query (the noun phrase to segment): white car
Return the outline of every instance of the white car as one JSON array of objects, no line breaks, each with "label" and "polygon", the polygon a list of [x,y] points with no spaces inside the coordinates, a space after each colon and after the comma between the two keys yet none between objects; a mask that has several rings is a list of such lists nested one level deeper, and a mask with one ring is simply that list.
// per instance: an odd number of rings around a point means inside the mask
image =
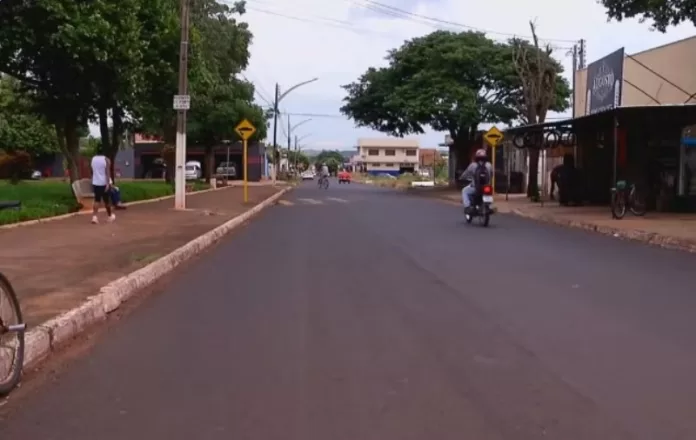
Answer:
[{"label": "white car", "polygon": [[190,161],[185,163],[185,176],[186,180],[198,180],[202,178],[202,167],[200,162],[196,161]]},{"label": "white car", "polygon": [[302,181],[303,180],[313,180],[314,178],[315,177],[313,172],[309,171],[306,171],[301,174]]}]

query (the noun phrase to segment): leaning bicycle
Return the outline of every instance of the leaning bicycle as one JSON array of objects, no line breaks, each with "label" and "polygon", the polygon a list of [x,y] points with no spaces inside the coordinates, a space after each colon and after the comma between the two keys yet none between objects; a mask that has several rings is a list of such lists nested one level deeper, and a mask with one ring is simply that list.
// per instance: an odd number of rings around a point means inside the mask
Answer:
[{"label": "leaning bicycle", "polygon": [[0,272],[0,396],[7,395],[19,382],[21,377],[24,358],[24,348],[25,344],[24,335],[26,328],[15,292],[8,279]]},{"label": "leaning bicycle", "polygon": [[616,182],[616,187],[611,189],[611,209],[613,218],[621,220],[629,209],[634,216],[643,216],[646,212],[646,204],[644,199],[641,194],[637,189],[635,184],[630,184],[624,180]]}]

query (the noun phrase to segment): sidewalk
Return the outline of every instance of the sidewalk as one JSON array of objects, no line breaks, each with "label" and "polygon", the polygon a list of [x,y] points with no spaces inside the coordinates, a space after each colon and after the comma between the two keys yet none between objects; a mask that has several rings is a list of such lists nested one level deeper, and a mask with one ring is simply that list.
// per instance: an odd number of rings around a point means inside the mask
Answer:
[{"label": "sidewalk", "polygon": [[[506,202],[504,193],[496,196],[495,205],[499,212],[514,214],[522,217],[559,225],[589,230],[623,239],[630,239],[664,247],[696,253],[696,214],[682,214],[649,212],[643,217],[636,217],[629,213],[621,220],[612,219],[609,207],[590,206],[586,207],[561,207],[554,201],[547,201],[543,204],[530,202],[527,198],[521,195],[510,195]],[[429,193],[424,190],[418,190],[421,194],[454,202],[461,203],[461,194],[457,191],[436,189]]]},{"label": "sidewalk", "polygon": [[102,222],[98,225],[90,224],[91,216],[84,215],[0,231],[0,269],[11,281],[17,291],[26,322],[31,326],[41,323],[80,304],[88,297],[97,293],[101,287],[118,278],[152,262],[206,232],[236,216],[284,188],[267,185],[249,186],[249,205],[243,205],[242,187],[231,187],[199,194],[192,193],[187,196],[187,211],[173,211],[173,199],[135,205],[124,211],[116,211],[117,220],[111,224],[104,222],[105,214],[100,215]]}]

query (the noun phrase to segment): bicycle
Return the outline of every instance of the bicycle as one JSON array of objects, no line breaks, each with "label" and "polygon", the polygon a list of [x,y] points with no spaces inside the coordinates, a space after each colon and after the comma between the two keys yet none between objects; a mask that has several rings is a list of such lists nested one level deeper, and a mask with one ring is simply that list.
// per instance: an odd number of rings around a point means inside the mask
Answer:
[{"label": "bicycle", "polygon": [[612,217],[615,219],[621,219],[625,216],[627,209],[636,216],[643,216],[646,212],[646,204],[641,195],[638,191],[635,184],[630,184],[624,180],[616,182],[616,187],[611,189],[611,205]]},{"label": "bicycle", "polygon": [[318,184],[319,188],[324,189],[328,189],[329,185],[329,181],[328,177],[323,176],[319,178]]},{"label": "bicycle", "polygon": [[24,335],[26,328],[15,292],[8,279],[0,272],[0,396],[6,395],[17,386],[21,377],[24,358],[24,350],[25,344]]}]

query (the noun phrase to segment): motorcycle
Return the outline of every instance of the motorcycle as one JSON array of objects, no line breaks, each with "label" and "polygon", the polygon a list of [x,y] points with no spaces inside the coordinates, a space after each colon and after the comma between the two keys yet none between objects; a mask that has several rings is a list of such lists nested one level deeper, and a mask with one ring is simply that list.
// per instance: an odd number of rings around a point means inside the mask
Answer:
[{"label": "motorcycle", "polygon": [[490,216],[495,212],[492,206],[494,201],[493,194],[493,187],[490,185],[481,185],[480,190],[471,196],[471,203],[470,210],[465,215],[466,222],[470,224],[474,218],[478,218],[482,225],[482,226],[487,227],[490,222]]}]

